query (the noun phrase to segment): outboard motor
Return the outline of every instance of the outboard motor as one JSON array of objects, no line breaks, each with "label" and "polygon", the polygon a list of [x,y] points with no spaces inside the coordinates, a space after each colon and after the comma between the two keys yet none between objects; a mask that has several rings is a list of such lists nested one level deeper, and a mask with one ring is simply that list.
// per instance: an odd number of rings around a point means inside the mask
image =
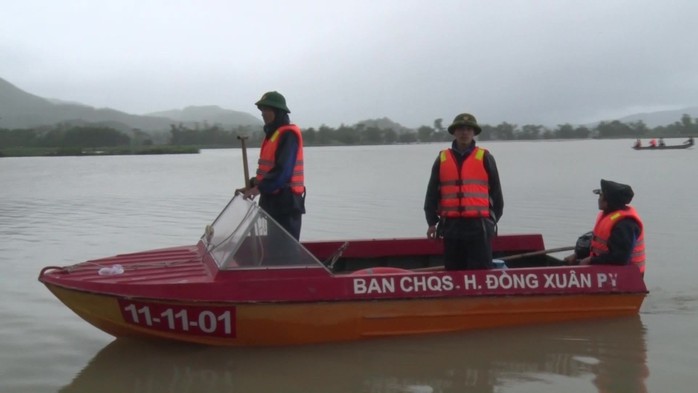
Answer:
[{"label": "outboard motor", "polygon": [[591,246],[591,242],[593,235],[591,231],[586,233],[579,237],[576,243],[574,251],[577,258],[582,259],[588,257],[590,254]]}]

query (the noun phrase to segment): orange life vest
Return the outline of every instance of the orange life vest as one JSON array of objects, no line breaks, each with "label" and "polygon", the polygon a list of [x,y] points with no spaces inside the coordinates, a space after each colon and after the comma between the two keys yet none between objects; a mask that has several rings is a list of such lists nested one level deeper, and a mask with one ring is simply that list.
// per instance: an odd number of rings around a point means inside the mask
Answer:
[{"label": "orange life vest", "polygon": [[640,234],[635,243],[631,253],[630,262],[639,268],[643,274],[645,270],[645,251],[643,223],[636,211],[632,206],[628,206],[627,209],[615,211],[605,215],[601,211],[598,215],[594,229],[591,244],[591,256],[597,256],[602,254],[608,252],[608,240],[612,230],[616,223],[622,219],[629,218],[633,219],[640,225]]},{"label": "orange life vest", "polygon": [[288,184],[292,192],[300,195],[305,191],[304,180],[303,151],[303,147],[302,136],[300,128],[293,124],[280,126],[269,138],[265,138],[261,146],[260,157],[258,161],[258,168],[256,174],[257,181],[261,181],[266,174],[274,167],[276,159],[276,151],[278,147],[279,141],[283,133],[287,132],[291,132],[295,133],[298,141],[298,148],[295,163],[293,170],[292,176]]},{"label": "orange life vest", "polygon": [[440,199],[439,212],[440,217],[464,218],[490,217],[489,180],[488,175],[485,169],[483,160],[486,150],[476,147],[465,160],[459,172],[458,164],[450,148],[440,152]]}]

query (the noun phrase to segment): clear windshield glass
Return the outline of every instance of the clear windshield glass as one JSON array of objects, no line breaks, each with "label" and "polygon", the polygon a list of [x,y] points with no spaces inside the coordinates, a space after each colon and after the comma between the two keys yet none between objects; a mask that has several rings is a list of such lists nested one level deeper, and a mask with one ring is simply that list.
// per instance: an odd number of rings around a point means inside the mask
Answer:
[{"label": "clear windshield glass", "polygon": [[221,270],[244,268],[279,266],[314,266],[323,265],[318,260],[256,204],[239,196],[235,196],[211,225],[208,225],[202,239],[211,255]]}]

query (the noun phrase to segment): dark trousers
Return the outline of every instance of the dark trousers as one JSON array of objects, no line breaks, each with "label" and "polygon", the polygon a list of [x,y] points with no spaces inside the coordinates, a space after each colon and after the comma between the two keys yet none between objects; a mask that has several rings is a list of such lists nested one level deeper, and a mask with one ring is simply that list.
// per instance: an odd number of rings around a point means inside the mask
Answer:
[{"label": "dark trousers", "polygon": [[443,242],[444,248],[444,266],[446,270],[461,270],[490,269],[493,267],[492,262],[492,251],[491,240],[494,234],[494,224],[491,220],[475,219],[455,219],[444,222]]},{"label": "dark trousers", "polygon": [[302,221],[302,213],[291,213],[293,214],[275,215],[271,217],[279,223],[281,227],[282,227],[297,240],[299,240],[300,236]]},{"label": "dark trousers", "polygon": [[290,238],[289,235],[298,240],[300,234],[301,224],[301,214],[295,215],[280,215],[273,218],[284,230],[273,224],[267,226],[266,238],[263,242],[264,246],[264,255],[262,265],[267,266],[272,266],[291,265],[298,264],[300,249],[297,243]]}]

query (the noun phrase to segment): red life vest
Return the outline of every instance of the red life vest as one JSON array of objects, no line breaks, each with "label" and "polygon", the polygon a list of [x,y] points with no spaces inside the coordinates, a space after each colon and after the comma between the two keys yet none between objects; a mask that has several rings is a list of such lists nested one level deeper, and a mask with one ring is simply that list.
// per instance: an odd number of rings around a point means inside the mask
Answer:
[{"label": "red life vest", "polygon": [[300,128],[293,124],[280,126],[269,138],[265,138],[261,146],[260,157],[258,161],[258,168],[256,174],[256,180],[261,181],[266,174],[274,167],[276,160],[276,151],[282,134],[286,132],[291,132],[295,133],[298,141],[298,148],[295,163],[293,170],[292,176],[288,184],[292,192],[300,195],[305,191],[304,180],[303,151],[303,147],[302,136]]},{"label": "red life vest", "polygon": [[440,151],[440,195],[439,213],[440,217],[463,218],[469,218],[490,217],[489,178],[484,166],[483,158],[487,150],[476,147],[465,160],[459,172],[456,160],[451,149]]},{"label": "red life vest", "polygon": [[636,211],[632,206],[627,206],[627,209],[615,211],[605,215],[601,211],[598,215],[594,229],[591,244],[591,256],[597,256],[602,254],[608,252],[608,240],[612,230],[616,223],[625,218],[632,218],[640,225],[640,234],[635,243],[631,253],[630,262],[639,268],[640,272],[644,273],[645,269],[645,251],[643,223]]}]

